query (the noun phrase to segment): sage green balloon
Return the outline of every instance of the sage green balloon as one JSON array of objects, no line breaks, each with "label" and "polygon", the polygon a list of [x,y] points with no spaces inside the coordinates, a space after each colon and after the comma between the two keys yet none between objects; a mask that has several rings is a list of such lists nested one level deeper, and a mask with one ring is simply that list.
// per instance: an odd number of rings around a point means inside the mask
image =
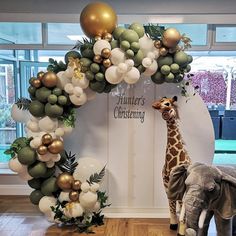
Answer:
[{"label": "sage green balloon", "polygon": [[170,68],[172,73],[178,73],[180,68],[178,64],[174,63],[172,64],[171,64]]},{"label": "sage green balloon", "polygon": [[143,53],[140,49],[134,56],[133,58],[134,62],[134,64],[136,67],[142,64],[142,61],[144,57]]},{"label": "sage green balloon", "polygon": [[56,104],[58,99],[58,97],[54,94],[50,94],[47,99],[50,104]]},{"label": "sage green balloon", "polygon": [[28,171],[30,175],[31,176],[35,178],[37,178],[44,177],[47,171],[47,168],[45,163],[43,162],[38,162],[34,164],[29,166],[28,169]]},{"label": "sage green balloon", "polygon": [[91,81],[92,80],[94,79],[94,73],[92,71],[88,70],[89,71],[86,71],[85,75],[87,79]]},{"label": "sage green balloon", "polygon": [[87,67],[88,68],[92,63],[92,61],[90,59],[86,58],[82,58],[81,57],[80,62],[83,67]]},{"label": "sage green balloon", "polygon": [[136,68],[138,69],[140,73],[142,73],[147,69],[141,64]]},{"label": "sage green balloon", "polygon": [[135,42],[131,43],[131,48],[134,52],[138,52],[140,48],[140,46],[138,42]]},{"label": "sage green balloon", "polygon": [[121,35],[126,29],[122,27],[118,26],[120,27],[115,28],[115,29],[112,34],[114,38],[114,39],[118,40]]},{"label": "sage green balloon", "polygon": [[170,70],[170,66],[166,65],[163,65],[161,68],[161,73],[164,75],[168,75],[169,74],[171,69]]},{"label": "sage green balloon", "polygon": [[125,53],[128,58],[133,58],[134,56],[134,52],[130,49],[128,49]]},{"label": "sage green balloon", "polygon": [[151,76],[152,81],[157,84],[161,84],[165,82],[165,80],[163,74],[161,72],[157,71],[154,75]]},{"label": "sage green balloon", "polygon": [[121,41],[125,40],[129,42],[130,43],[134,42],[138,42],[139,41],[139,37],[138,34],[133,30],[127,29],[120,35],[119,40]]},{"label": "sage green balloon", "polygon": [[45,87],[40,87],[42,88],[37,89],[35,93],[35,98],[36,96],[37,100],[44,103],[47,102],[48,97],[51,93],[51,90]]},{"label": "sage green balloon", "polygon": [[47,168],[47,170],[43,178],[48,178],[54,175],[56,170],[55,166],[51,167],[53,168]]},{"label": "sage green balloon", "polygon": [[188,64],[185,69],[187,73],[191,71],[191,66]]},{"label": "sage green balloon", "polygon": [[188,61],[188,56],[185,52],[181,51],[177,52],[174,54],[174,62],[178,64],[179,66],[183,67],[187,65]]},{"label": "sage green balloon", "polygon": [[168,65],[169,66],[173,63],[173,59],[172,56],[168,55],[166,56],[160,56],[157,61],[158,65],[159,69],[160,68],[164,65]]},{"label": "sage green balloon", "polygon": [[190,55],[188,55],[188,63],[191,63],[193,61],[193,57]]},{"label": "sage green balloon", "polygon": [[39,203],[39,202],[44,195],[42,194],[40,190],[33,190],[35,191],[31,192],[30,197],[29,195],[30,200],[34,205],[38,205]]},{"label": "sage green balloon", "polygon": [[130,44],[127,40],[123,40],[122,42],[121,40],[120,46],[123,51],[125,51],[129,49],[130,48]]},{"label": "sage green balloon", "polygon": [[105,79],[105,77],[103,73],[99,72],[95,74],[95,79],[98,81],[104,81]]},{"label": "sage green balloon", "polygon": [[113,40],[111,42],[110,41],[111,49],[118,48],[119,47],[119,43],[118,40]]},{"label": "sage green balloon", "polygon": [[30,180],[29,179],[28,184],[29,186],[34,189],[40,189],[41,188],[42,180],[39,178],[34,178]]},{"label": "sage green balloon", "polygon": [[34,163],[37,159],[37,156],[35,150],[28,146],[24,147],[18,152],[18,159],[21,164],[26,165],[30,165]]},{"label": "sage green balloon", "polygon": [[36,91],[36,88],[32,86],[29,86],[28,91],[30,94],[34,96]]},{"label": "sage green balloon", "polygon": [[39,100],[35,100],[31,102],[29,106],[29,111],[33,116],[37,117],[41,117],[45,115],[44,104],[38,101]]},{"label": "sage green balloon", "polygon": [[61,89],[57,87],[53,89],[52,93],[57,96],[60,96],[62,93],[62,89]]},{"label": "sage green balloon", "polygon": [[143,25],[142,25],[138,23],[133,23],[129,26],[130,27],[128,28],[133,30],[138,34],[139,38],[143,37],[145,33],[145,29],[144,29]]},{"label": "sage green balloon", "polygon": [[100,69],[100,66],[96,63],[92,63],[90,66],[90,71],[94,73],[98,73]]},{"label": "sage green balloon", "polygon": [[55,177],[51,177],[47,179],[42,183],[41,188],[42,195],[43,194],[46,196],[52,196],[53,192],[56,192],[58,190],[58,186],[56,182],[57,182],[57,178]]},{"label": "sage green balloon", "polygon": [[106,84],[106,82],[104,81],[91,81],[89,85],[89,86],[92,90],[96,92],[101,93],[104,91]]},{"label": "sage green balloon", "polygon": [[169,83],[173,83],[175,78],[174,74],[170,72],[169,74],[165,76],[165,82]]}]

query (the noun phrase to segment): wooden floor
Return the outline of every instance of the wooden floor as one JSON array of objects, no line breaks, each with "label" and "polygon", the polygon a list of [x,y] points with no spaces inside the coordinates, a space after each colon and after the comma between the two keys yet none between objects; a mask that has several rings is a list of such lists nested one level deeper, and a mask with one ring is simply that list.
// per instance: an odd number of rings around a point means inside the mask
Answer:
[{"label": "wooden floor", "polygon": [[[77,235],[84,236],[88,234],[78,234],[74,229],[63,227],[65,228],[60,228],[47,222],[43,216],[38,210],[37,207],[33,206],[29,201],[27,197],[18,196],[12,197],[0,197],[0,236],[69,236],[75,236]],[[176,232],[169,230],[168,219],[105,219],[105,225],[94,229],[96,233],[91,235],[100,236],[175,236]]]}]

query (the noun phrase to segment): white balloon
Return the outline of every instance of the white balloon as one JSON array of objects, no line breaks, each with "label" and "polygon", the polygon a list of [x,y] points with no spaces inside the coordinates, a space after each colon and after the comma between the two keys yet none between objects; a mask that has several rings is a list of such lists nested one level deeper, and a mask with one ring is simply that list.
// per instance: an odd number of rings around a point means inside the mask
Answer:
[{"label": "white balloon", "polygon": [[155,59],[157,59],[160,55],[159,49],[158,49],[154,47],[153,52],[155,55]]},{"label": "white balloon", "polygon": [[40,120],[39,123],[39,127],[42,131],[47,132],[54,132],[55,130],[58,126],[58,120],[56,119],[52,119],[48,116],[46,116]]},{"label": "white balloon", "polygon": [[63,129],[65,133],[65,135],[66,135],[70,134],[73,130],[73,128],[68,126],[65,126]]},{"label": "white balloon", "polygon": [[64,87],[64,90],[69,94],[73,94],[74,88],[74,87],[71,83],[67,83]]},{"label": "white balloon", "polygon": [[18,159],[16,155],[15,157],[11,158],[8,164],[9,168],[14,172],[20,173],[28,171],[27,170],[27,166],[21,164]]},{"label": "white balloon", "polygon": [[74,68],[70,67],[68,67],[64,72],[64,74],[63,75],[69,79],[71,79],[73,76],[74,72]]},{"label": "white balloon", "polygon": [[65,72],[63,71],[61,71],[57,73],[58,80],[57,81],[57,87],[62,88],[60,89],[64,89],[65,85],[69,83],[70,83],[70,79],[66,76],[65,77]]},{"label": "white balloon", "polygon": [[106,70],[105,75],[105,77],[108,82],[112,84],[119,84],[123,79],[123,77],[121,73],[118,73],[117,68],[117,66],[114,66],[114,65],[110,67]]},{"label": "white balloon", "polygon": [[79,97],[79,95],[80,97],[82,93],[83,95],[83,89],[79,87],[74,87],[73,94]]},{"label": "white balloon", "polygon": [[38,122],[33,121],[29,120],[26,125],[27,128],[33,132],[38,132],[39,130]]},{"label": "white balloon", "polygon": [[141,38],[139,40],[140,50],[142,51],[144,56],[146,57],[149,52],[152,52],[153,47],[153,43],[154,43],[152,39],[146,36],[146,34]]},{"label": "white balloon", "polygon": [[127,72],[124,78],[124,81],[129,84],[135,84],[139,79],[140,78],[140,74],[139,70],[135,67],[134,67],[129,71]]},{"label": "white balloon", "polygon": [[30,120],[38,123],[39,119],[39,118],[36,117],[31,114],[30,115]]},{"label": "white balloon", "polygon": [[56,129],[55,132],[56,136],[59,136],[60,137],[64,135],[65,133],[64,129],[60,127]]},{"label": "white balloon", "polygon": [[33,177],[29,175],[27,168],[26,167],[25,171],[23,171],[19,173],[18,172],[18,176],[21,177],[19,178],[25,181],[27,181],[33,179]]},{"label": "white balloon", "polygon": [[64,192],[62,191],[59,196],[58,199],[60,202],[66,201],[69,202],[70,200],[69,196],[69,192]]},{"label": "white balloon", "polygon": [[90,187],[90,190],[93,192],[97,192],[99,189],[100,185],[97,183],[92,183]]},{"label": "white balloon", "polygon": [[38,160],[42,161],[43,162],[47,162],[51,161],[52,156],[50,155],[53,155],[49,152],[45,153],[47,154],[42,155],[38,154]]},{"label": "white balloon", "polygon": [[55,207],[57,200],[56,198],[47,196],[45,196],[40,199],[39,204],[38,206],[41,212],[45,213],[52,210],[51,209],[52,206]]},{"label": "white balloon", "polygon": [[34,137],[34,138],[31,142],[33,141],[35,148],[37,148],[42,144],[42,140],[41,137]]},{"label": "white balloon", "polygon": [[96,41],[96,42],[93,47],[94,54],[97,55],[101,55],[102,50],[105,48],[107,48],[111,50],[111,46],[109,42],[106,40],[100,40]]},{"label": "white balloon", "polygon": [[146,68],[150,67],[152,63],[152,59],[148,57],[145,57],[142,61],[142,65]]},{"label": "white balloon", "polygon": [[84,77],[83,78],[73,77],[72,78],[72,84],[75,86],[77,86],[83,89],[86,89],[89,85],[89,81],[85,76],[83,73]]},{"label": "white balloon", "polygon": [[68,217],[68,218],[72,218],[72,217],[74,218],[79,217],[83,215],[84,210],[80,203],[74,202],[70,202],[72,203],[67,203],[64,209],[63,210],[64,215]]},{"label": "white balloon", "polygon": [[132,59],[128,59],[125,61],[125,65],[126,63],[128,67],[128,71],[130,71],[134,66],[134,61]]},{"label": "white balloon", "polygon": [[112,63],[112,64],[117,65],[121,63],[125,62],[126,59],[125,54],[120,48],[115,48],[111,50],[111,54],[110,59]]},{"label": "white balloon", "polygon": [[[34,139],[30,141],[30,147],[34,149],[37,149],[37,147],[34,141]],[[28,137],[29,137],[29,136],[28,135]]]},{"label": "white balloon", "polygon": [[155,60],[155,53],[153,52],[148,52],[147,55],[147,57],[153,60],[154,58]]},{"label": "white balloon", "polygon": [[91,208],[96,204],[97,200],[97,193],[96,193],[89,191],[87,193],[81,192],[79,196],[79,200],[82,207],[86,208],[84,209],[88,208]]},{"label": "white balloon", "polygon": [[147,76],[151,76],[151,75],[155,74],[158,68],[158,64],[157,64],[156,60],[153,60],[152,65],[147,68],[146,69],[143,74]]},{"label": "white balloon", "polygon": [[83,91],[85,92],[87,96],[87,100],[89,101],[95,99],[96,95],[96,92],[92,90],[88,87],[89,88],[87,88]]},{"label": "white balloon", "polygon": [[77,96],[73,94],[69,96],[70,100],[73,104],[78,106],[81,105],[85,104],[87,100],[87,97],[85,93],[83,93],[79,96]]},{"label": "white balloon", "polygon": [[86,182],[85,182],[81,184],[81,190],[86,193],[87,192],[90,190],[90,185]]},{"label": "white balloon", "polygon": [[30,118],[30,114],[28,110],[19,109],[17,105],[15,103],[12,107],[11,112],[11,116],[13,119],[14,120],[17,122],[26,123]]},{"label": "white balloon", "polygon": [[123,74],[127,72],[128,70],[128,65],[124,63],[120,63],[119,65],[118,63],[117,72]]},{"label": "white balloon", "polygon": [[46,166],[49,168],[51,168],[55,165],[54,161],[50,160],[51,161],[46,162]]},{"label": "white balloon", "polygon": [[78,161],[78,165],[75,170],[73,176],[75,180],[80,180],[82,183],[87,181],[90,177],[92,174],[99,173],[102,169],[103,167],[99,161],[93,158],[89,157],[81,157]]},{"label": "white balloon", "polygon": [[61,157],[61,155],[59,154],[53,154],[52,158],[50,159],[55,162],[56,162],[60,161]]}]

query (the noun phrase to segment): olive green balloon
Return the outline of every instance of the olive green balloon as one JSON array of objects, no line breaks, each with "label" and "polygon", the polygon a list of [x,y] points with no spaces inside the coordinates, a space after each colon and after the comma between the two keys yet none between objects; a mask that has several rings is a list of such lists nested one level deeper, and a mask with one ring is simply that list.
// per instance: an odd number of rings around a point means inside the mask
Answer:
[{"label": "olive green balloon", "polygon": [[126,29],[122,27],[119,27],[115,28],[115,29],[112,34],[114,38],[114,39],[118,40],[121,35]]},{"label": "olive green balloon", "polygon": [[87,58],[82,58],[80,59],[80,63],[83,67],[87,67],[87,68],[92,64],[92,60],[91,60]]},{"label": "olive green balloon", "polygon": [[164,75],[168,75],[169,74],[171,69],[170,70],[170,66],[166,65],[163,65],[161,68],[161,73]]},{"label": "olive green balloon", "polygon": [[140,73],[142,73],[147,69],[141,64],[136,68],[138,69]]},{"label": "olive green balloon", "polygon": [[29,111],[33,116],[37,117],[41,117],[45,115],[44,106],[44,104],[36,100],[35,100],[31,102],[29,106]]},{"label": "olive green balloon", "polygon": [[56,170],[55,166],[51,167],[53,168],[47,168],[46,174],[45,174],[43,178],[48,178],[54,175]]},{"label": "olive green balloon", "polygon": [[13,141],[13,144],[17,144],[17,146],[20,146],[22,148],[28,146],[28,139],[25,137],[20,137],[16,139]]},{"label": "olive green balloon", "polygon": [[85,50],[81,51],[82,56],[86,58],[93,59],[93,58],[95,55],[92,49],[86,48]]},{"label": "olive green balloon", "polygon": [[139,37],[138,34],[133,30],[127,29],[120,35],[119,40],[121,41],[125,40],[129,42],[130,43],[134,42],[138,42],[139,41]]},{"label": "olive green balloon", "polygon": [[105,79],[105,77],[103,73],[99,72],[95,74],[95,79],[98,81],[104,81]]},{"label": "olive green balloon", "polygon": [[36,88],[32,86],[29,86],[28,91],[30,94],[34,96],[36,91]]},{"label": "olive green balloon", "polygon": [[127,40],[123,40],[122,42],[121,40],[120,46],[123,51],[125,51],[129,49],[130,48],[130,44]]},{"label": "olive green balloon", "polygon": [[131,43],[131,48],[134,52],[138,52],[140,48],[140,46],[138,42],[135,42]]},{"label": "olive green balloon", "polygon": [[174,82],[174,78],[175,78],[174,74],[170,72],[169,74],[165,76],[165,82],[169,82],[170,83]]},{"label": "olive green balloon", "polygon": [[174,82],[178,83],[182,81],[184,78],[185,77],[181,74],[177,74],[179,75],[175,75],[175,77]]},{"label": "olive green balloon", "polygon": [[94,73],[93,72],[88,70],[89,71],[86,71],[85,75],[87,79],[91,81],[92,80],[94,79]]},{"label": "olive green balloon", "polygon": [[145,33],[145,29],[144,29],[143,25],[142,25],[138,23],[133,23],[129,26],[130,27],[128,28],[133,30],[138,34],[139,38],[143,37]]},{"label": "olive green balloon", "polygon": [[61,89],[57,87],[53,89],[52,93],[57,96],[60,96],[62,93],[62,89]]},{"label": "olive green balloon", "polygon": [[74,50],[70,51],[65,54],[65,61],[67,65],[69,61],[69,57],[71,57],[75,59],[76,58],[81,58],[81,56],[79,52]]},{"label": "olive green balloon", "polygon": [[67,97],[63,95],[59,95],[61,96],[58,96],[58,104],[62,105],[63,106],[67,104]]},{"label": "olive green balloon", "polygon": [[47,103],[45,106],[45,114],[50,117],[53,118],[57,118],[63,114],[63,107],[62,107],[57,104],[51,105],[53,104]]},{"label": "olive green balloon", "polygon": [[160,68],[164,65],[166,65],[170,66],[173,62],[173,57],[169,55],[165,56],[160,56],[157,61],[158,65],[159,69]]},{"label": "olive green balloon", "polygon": [[21,164],[25,165],[29,165],[33,164],[36,160],[37,159],[37,155],[35,151],[35,150],[28,146],[24,147],[18,152],[18,159]]},{"label": "olive green balloon", "polygon": [[140,49],[135,55],[133,58],[134,64],[136,67],[142,64],[142,61],[144,57],[143,53]]},{"label": "olive green balloon", "polygon": [[28,167],[28,171],[30,175],[31,176],[35,178],[39,178],[44,177],[47,171],[47,168],[45,163],[43,162],[38,162]]},{"label": "olive green balloon", "polygon": [[180,69],[179,65],[175,63],[174,63],[172,64],[171,64],[170,68],[172,73],[179,73],[179,69]]},{"label": "olive green balloon", "polygon": [[134,56],[134,52],[130,49],[128,49],[125,53],[125,55],[129,58],[133,58]]},{"label": "olive green balloon", "polygon": [[100,66],[96,63],[92,63],[90,66],[90,71],[94,73],[98,73],[100,69]]},{"label": "olive green balloon", "polygon": [[193,61],[193,57],[190,55],[188,55],[188,63],[191,63]]},{"label": "olive green balloon", "polygon": [[42,183],[41,188],[42,195],[43,194],[46,196],[51,196],[53,193],[54,192],[58,190],[58,186],[56,182],[57,182],[57,178],[55,177],[51,177],[47,179]]},{"label": "olive green balloon", "polygon": [[44,103],[47,102],[47,99],[50,94],[51,94],[51,90],[45,87],[40,87],[42,88],[37,89],[35,95],[35,96],[39,101]]},{"label": "olive green balloon", "polygon": [[29,186],[34,189],[40,189],[41,188],[42,180],[39,178],[34,178],[30,180],[29,179],[28,184]]},{"label": "olive green balloon", "polygon": [[188,64],[185,69],[187,73],[191,71],[191,66]]},{"label": "olive green balloon", "polygon": [[58,99],[56,95],[54,94],[50,94],[47,99],[47,101],[51,104],[56,104]]},{"label": "olive green balloon", "polygon": [[181,51],[177,52],[174,54],[174,62],[178,64],[179,66],[183,67],[187,65],[188,61],[188,56],[185,52]]},{"label": "olive green balloon", "polygon": [[112,40],[110,44],[111,45],[111,49],[118,48],[119,47],[119,43],[118,40]]},{"label": "olive green balloon", "polygon": [[40,200],[44,195],[42,194],[40,190],[33,190],[35,191],[31,192],[30,197],[29,195],[30,200],[34,205],[38,205]]},{"label": "olive green balloon", "polygon": [[101,93],[104,91],[106,84],[106,82],[104,81],[99,81],[93,82],[94,81],[90,82],[89,86],[92,90],[96,92]]},{"label": "olive green balloon", "polygon": [[165,82],[165,79],[162,73],[158,71],[153,75],[151,77],[152,81],[157,84],[161,84]]}]

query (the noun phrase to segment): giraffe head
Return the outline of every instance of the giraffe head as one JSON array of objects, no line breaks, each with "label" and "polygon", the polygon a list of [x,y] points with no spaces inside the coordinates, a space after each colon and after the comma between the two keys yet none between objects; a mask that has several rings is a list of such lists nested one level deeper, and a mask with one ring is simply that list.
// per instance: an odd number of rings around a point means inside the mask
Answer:
[{"label": "giraffe head", "polygon": [[176,105],[175,104],[176,100],[177,102],[177,96],[172,97],[174,98],[168,98],[164,97],[159,100],[155,101],[152,105],[153,108],[159,110],[162,114],[163,119],[167,121],[169,120],[173,120],[178,118],[178,114]]}]

